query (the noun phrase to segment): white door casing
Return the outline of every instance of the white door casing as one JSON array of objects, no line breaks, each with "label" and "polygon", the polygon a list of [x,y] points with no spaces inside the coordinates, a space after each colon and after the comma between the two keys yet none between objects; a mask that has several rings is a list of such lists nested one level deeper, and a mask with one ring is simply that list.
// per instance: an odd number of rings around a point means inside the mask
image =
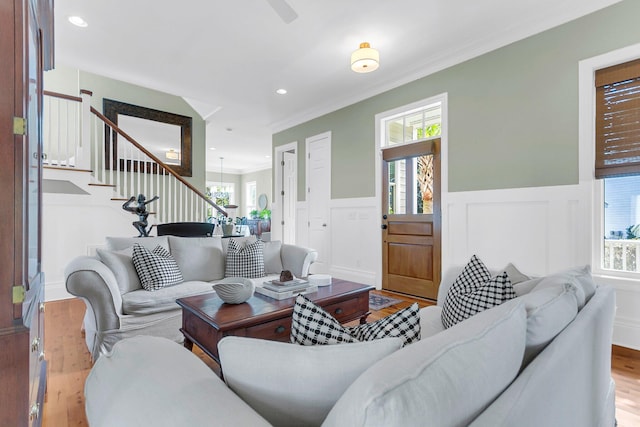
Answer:
[{"label": "white door casing", "polygon": [[318,258],[311,267],[311,273],[329,273],[330,264],[330,237],[329,208],[331,197],[331,133],[327,132],[306,139],[306,170],[308,217],[308,240],[309,246],[318,252]]},{"label": "white door casing", "polygon": [[282,153],[282,190],[281,194],[282,206],[282,242],[288,244],[294,244],[296,241],[295,229],[296,221],[296,209],[297,187],[296,183],[297,173],[297,166],[296,162],[297,156],[295,152],[288,151]]},{"label": "white door casing", "polygon": [[[296,227],[295,214],[294,210],[293,222],[284,226],[282,224],[284,217],[284,202],[282,193],[284,190],[283,175],[284,177],[284,153],[289,152],[294,154],[293,158],[295,171],[294,176],[294,185],[297,189],[297,140],[287,144],[275,147],[274,151],[273,172],[274,179],[273,184],[273,199],[271,203],[272,216],[271,233],[271,239],[284,241],[285,235],[284,227],[290,227],[292,231],[287,233],[295,239],[296,235],[295,231]],[[295,206],[297,202],[297,190],[291,193],[292,202]],[[294,240],[292,243],[299,244],[301,243]]]}]

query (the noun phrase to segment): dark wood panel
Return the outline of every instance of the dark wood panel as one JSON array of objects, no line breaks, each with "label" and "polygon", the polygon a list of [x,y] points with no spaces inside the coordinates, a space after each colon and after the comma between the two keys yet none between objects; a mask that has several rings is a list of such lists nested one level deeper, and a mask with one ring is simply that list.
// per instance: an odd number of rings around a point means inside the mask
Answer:
[{"label": "dark wood panel", "polygon": [[433,224],[430,222],[408,222],[388,221],[388,233],[392,235],[405,234],[409,235],[432,236],[433,234]]},{"label": "dark wood panel", "polygon": [[426,245],[388,243],[389,257],[388,273],[395,276],[406,276],[421,279],[426,279],[431,280],[433,276],[433,247]]}]

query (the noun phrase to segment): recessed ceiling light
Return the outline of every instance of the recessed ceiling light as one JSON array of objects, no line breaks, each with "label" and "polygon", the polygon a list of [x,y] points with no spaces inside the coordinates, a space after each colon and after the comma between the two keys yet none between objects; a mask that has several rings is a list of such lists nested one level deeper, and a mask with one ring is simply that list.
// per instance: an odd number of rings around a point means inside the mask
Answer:
[{"label": "recessed ceiling light", "polygon": [[272,156],[269,155],[265,155],[265,158],[269,158]]},{"label": "recessed ceiling light", "polygon": [[283,95],[287,93],[287,90],[283,88],[281,88],[276,90],[276,93],[280,95]]},{"label": "recessed ceiling light", "polygon": [[212,150],[216,150],[216,148],[215,147],[211,147],[208,149]]},{"label": "recessed ceiling light", "polygon": [[69,16],[68,19],[69,22],[76,26],[81,27],[83,28],[88,26],[88,24],[82,17],[78,16]]}]

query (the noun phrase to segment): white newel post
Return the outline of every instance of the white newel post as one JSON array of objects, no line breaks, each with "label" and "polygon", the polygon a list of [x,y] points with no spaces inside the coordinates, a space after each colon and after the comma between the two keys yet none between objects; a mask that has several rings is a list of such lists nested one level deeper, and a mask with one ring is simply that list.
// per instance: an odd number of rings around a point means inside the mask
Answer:
[{"label": "white newel post", "polygon": [[91,151],[92,147],[91,140],[91,113],[90,109],[92,92],[87,90],[81,89],[80,94],[82,100],[81,111],[81,138],[76,151],[77,167],[84,169],[91,169]]}]

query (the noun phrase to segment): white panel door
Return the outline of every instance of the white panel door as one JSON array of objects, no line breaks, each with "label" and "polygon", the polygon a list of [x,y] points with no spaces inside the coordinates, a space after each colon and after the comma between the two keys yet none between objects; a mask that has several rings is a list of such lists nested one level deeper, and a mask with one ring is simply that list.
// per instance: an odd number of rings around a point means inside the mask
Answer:
[{"label": "white panel door", "polygon": [[309,246],[318,252],[318,258],[311,267],[311,273],[328,273],[329,269],[330,228],[329,219],[329,209],[331,186],[331,133],[326,133],[307,139],[307,188],[309,240]]},{"label": "white panel door", "polygon": [[295,152],[283,152],[282,184],[282,231],[283,229],[282,239],[283,243],[291,244],[295,244],[296,240],[295,232],[296,226],[296,205],[297,193],[296,180],[297,176],[296,160],[296,156]]}]

